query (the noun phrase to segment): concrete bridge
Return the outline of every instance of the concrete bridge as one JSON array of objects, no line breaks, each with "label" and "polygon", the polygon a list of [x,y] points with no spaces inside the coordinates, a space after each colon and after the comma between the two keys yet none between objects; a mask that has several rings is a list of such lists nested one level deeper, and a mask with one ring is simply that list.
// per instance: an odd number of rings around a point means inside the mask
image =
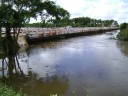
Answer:
[{"label": "concrete bridge", "polygon": [[[38,28],[34,27],[36,28],[32,27],[22,27],[20,31],[19,38],[20,36],[20,40],[22,43],[21,38],[21,37],[25,37],[27,35],[29,37],[28,42],[35,42],[39,40],[50,40],[63,38],[70,37],[78,36],[82,35],[93,34],[101,33],[106,31],[110,31],[119,29],[119,27],[65,27],[49,28]],[[5,29],[3,29],[3,33],[5,33]],[[13,29],[11,32],[13,33]]]},{"label": "concrete bridge", "polygon": [[28,35],[29,37],[29,41],[32,42],[39,40],[50,39],[63,38],[67,37],[76,36],[90,34],[95,34],[107,31],[110,31],[119,29],[119,27],[83,27],[85,28],[79,27],[74,27],[76,28],[72,27],[74,28],[70,27],[66,27],[52,28],[37,28],[31,27],[29,28],[21,28],[20,35]]},{"label": "concrete bridge", "polygon": [[[80,33],[89,33],[93,32],[95,35],[95,32],[101,31],[105,31],[103,32],[107,31],[116,30],[120,28],[118,27],[64,27],[50,28],[44,28],[30,27],[22,27],[20,31],[20,34],[18,35],[22,36],[26,35],[26,34],[30,36],[31,37],[35,38],[46,37],[57,35],[67,34]],[[3,35],[5,33],[5,29],[4,28],[2,29]],[[13,30],[10,31],[13,33]]]},{"label": "concrete bridge", "polygon": [[[38,40],[45,40],[43,41],[50,40],[64,38],[78,36],[83,35],[94,34],[101,33],[106,31],[110,31],[120,29],[117,27],[89,27],[81,28],[75,27],[77,28],[67,27],[51,28],[36,28],[32,27],[28,28],[24,27],[25,28],[21,28],[20,33],[18,39],[19,47],[20,45],[21,49],[20,51],[23,51],[29,47],[28,43],[40,41]],[[29,37],[28,41],[27,42],[25,36],[28,35]],[[3,29],[3,36],[5,33],[5,29]],[[14,32],[12,31],[11,31],[12,33]],[[1,47],[0,49],[1,51]]]}]

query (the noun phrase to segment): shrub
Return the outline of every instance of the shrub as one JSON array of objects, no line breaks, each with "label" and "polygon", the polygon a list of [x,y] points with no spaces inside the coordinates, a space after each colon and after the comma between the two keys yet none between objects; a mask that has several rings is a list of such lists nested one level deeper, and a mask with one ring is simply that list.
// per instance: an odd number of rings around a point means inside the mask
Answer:
[{"label": "shrub", "polygon": [[122,31],[117,34],[117,39],[121,40],[128,41],[128,29],[123,29],[125,30],[120,30]]},{"label": "shrub", "polygon": [[3,85],[0,81],[0,96],[25,96],[27,95],[23,94],[20,92],[17,93],[15,92],[14,91],[12,88],[8,87],[5,85]]},{"label": "shrub", "polygon": [[120,26],[120,28],[121,30],[126,29],[128,28],[128,23],[122,23]]}]

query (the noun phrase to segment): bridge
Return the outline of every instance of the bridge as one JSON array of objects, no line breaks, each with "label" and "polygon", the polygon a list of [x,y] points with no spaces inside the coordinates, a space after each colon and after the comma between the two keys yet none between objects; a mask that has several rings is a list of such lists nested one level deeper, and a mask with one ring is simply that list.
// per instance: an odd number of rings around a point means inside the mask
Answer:
[{"label": "bridge", "polygon": [[29,41],[31,42],[39,40],[43,39],[41,40],[48,39],[63,38],[72,36],[76,36],[90,34],[95,34],[107,31],[110,31],[120,29],[117,27],[82,27],[84,28],[80,27],[74,27],[76,28],[72,27],[67,27],[51,28],[37,28],[32,27],[28,28],[21,28],[20,35],[23,36],[28,35],[29,37]]},{"label": "bridge", "polygon": [[[84,34],[89,33],[87,34],[92,33],[98,33],[102,31],[103,32],[107,31],[116,30],[120,28],[118,27],[82,27],[84,28],[80,27],[64,27],[50,28],[40,28],[34,27],[36,28],[32,27],[22,27],[20,30],[20,34],[18,35],[23,36],[27,35],[31,38],[34,38],[47,37],[59,35],[73,34],[86,33]],[[5,33],[5,29],[3,27],[2,31],[3,35]],[[13,30],[10,31],[13,33]]]},{"label": "bridge", "polygon": [[[21,27],[20,33],[18,38],[18,42],[21,48],[20,52],[21,51],[23,51],[28,48],[28,43],[40,41],[38,40],[45,40],[43,41],[50,40],[64,38],[78,36],[83,35],[94,34],[101,33],[106,31],[110,31],[119,29],[119,27],[89,27],[81,28],[75,27],[77,28],[67,27],[51,28],[41,28],[27,27],[23,27],[22,29]],[[27,42],[25,37],[27,34],[29,38]],[[3,29],[3,37],[5,33],[5,29]],[[12,33],[14,32],[12,31],[11,31]],[[1,51],[1,47],[0,49]]]},{"label": "bridge", "polygon": [[[23,45],[25,45],[21,43],[25,42],[26,42],[25,38],[23,37],[27,36],[29,37],[28,42],[37,42],[39,40],[50,40],[63,38],[70,37],[78,36],[82,35],[93,34],[101,33],[106,31],[110,31],[119,29],[119,27],[65,27],[49,28],[38,28],[34,27],[36,28],[32,27],[22,27],[20,31],[19,38],[19,44],[20,42],[22,46]],[[3,29],[3,33],[5,33],[5,29]],[[11,31],[12,33],[14,32],[12,31]]]}]

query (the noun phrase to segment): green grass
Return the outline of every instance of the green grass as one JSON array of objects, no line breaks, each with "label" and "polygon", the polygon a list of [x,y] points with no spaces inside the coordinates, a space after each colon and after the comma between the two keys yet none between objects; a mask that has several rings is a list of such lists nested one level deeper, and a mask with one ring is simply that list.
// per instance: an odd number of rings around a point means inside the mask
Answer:
[{"label": "green grass", "polygon": [[28,95],[23,94],[20,92],[16,93],[13,89],[5,85],[3,85],[0,81],[0,96],[26,96]]}]

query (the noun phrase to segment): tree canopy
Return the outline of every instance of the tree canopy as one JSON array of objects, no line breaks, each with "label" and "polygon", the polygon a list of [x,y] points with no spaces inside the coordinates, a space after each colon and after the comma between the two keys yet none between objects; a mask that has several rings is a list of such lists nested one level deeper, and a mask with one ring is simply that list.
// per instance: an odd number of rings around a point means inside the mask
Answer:
[{"label": "tree canopy", "polygon": [[[3,39],[1,35],[0,36],[0,40],[2,48],[3,53],[4,51],[3,58],[3,66],[5,58],[8,58],[8,66],[9,74],[12,74],[13,72],[12,70],[15,68],[16,71],[16,67],[15,64],[19,64],[18,61],[17,54],[17,50],[16,46],[18,46],[17,42],[19,33],[20,31],[21,26],[22,26],[30,21],[30,18],[35,18],[35,19],[39,16],[41,16],[41,19],[45,19],[45,17],[53,18],[57,20],[68,17],[70,16],[69,12],[66,10],[57,5],[56,4],[55,2],[47,0],[0,0],[0,34],[1,32],[1,28],[5,28],[5,36]],[[13,29],[13,33],[11,32]]]},{"label": "tree canopy", "polygon": [[23,25],[25,23],[30,21],[30,18],[35,18],[35,20],[37,16],[39,16],[43,17],[44,15],[47,16],[52,16],[52,18],[58,19],[66,17],[69,17],[70,16],[67,10],[66,10],[55,4],[55,2],[47,0],[43,1],[45,0],[2,0],[0,8],[0,22],[3,27],[7,25],[7,23],[12,27],[19,27]]},{"label": "tree canopy", "polygon": [[126,29],[128,29],[128,23],[125,22],[125,23],[120,24],[120,28],[121,30]]},{"label": "tree canopy", "polygon": [[125,22],[125,23],[120,24],[120,31],[117,35],[117,39],[121,40],[128,41],[128,23]]}]

